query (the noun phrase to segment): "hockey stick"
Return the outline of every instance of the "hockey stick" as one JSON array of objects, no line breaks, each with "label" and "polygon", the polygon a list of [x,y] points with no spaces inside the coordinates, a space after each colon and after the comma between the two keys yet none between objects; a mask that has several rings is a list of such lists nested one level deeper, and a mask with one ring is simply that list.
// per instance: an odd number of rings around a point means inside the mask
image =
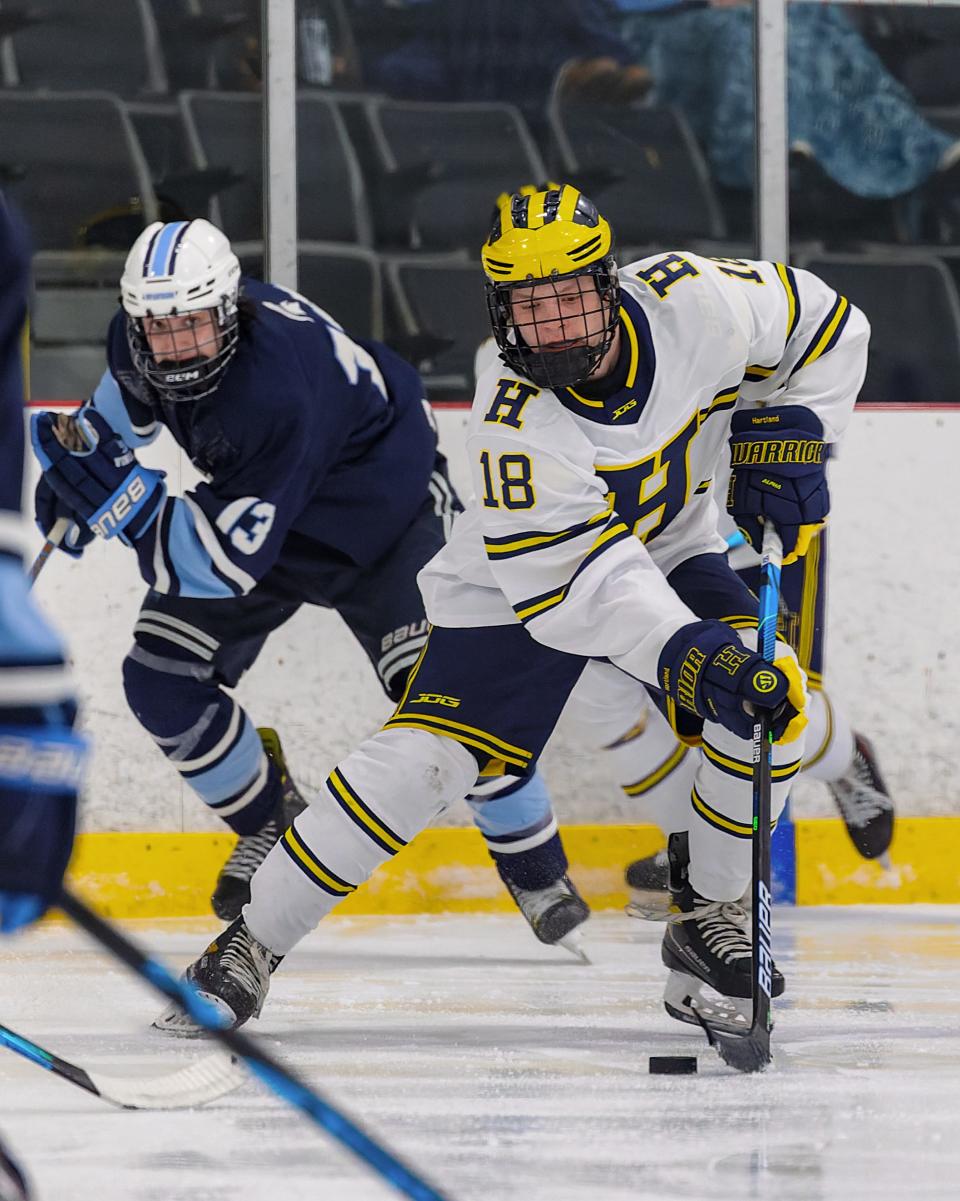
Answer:
[{"label": "hockey stick", "polygon": [[[137,1079],[91,1074],[81,1067],[55,1055],[0,1024],[0,1044],[20,1054],[46,1069],[112,1104],[129,1109],[180,1109],[205,1104],[237,1088],[246,1078],[246,1073],[239,1065],[236,1057],[219,1052],[202,1058],[184,1068],[155,1077]],[[61,542],[71,524],[70,518],[61,517],[54,524],[45,543],[28,572],[29,584],[31,588],[54,550]]]},{"label": "hockey stick", "polygon": [[118,1077],[89,1072],[83,1068],[59,1057],[6,1027],[0,1024],[0,1044],[58,1076],[116,1106],[127,1109],[179,1109],[202,1105],[232,1091],[248,1078],[236,1057],[218,1051],[202,1058],[184,1068],[160,1076],[143,1078]]},{"label": "hockey stick", "polygon": [[333,1106],[265,1051],[249,1036],[237,1030],[223,1030],[219,1013],[188,984],[176,977],[159,961],[148,956],[111,924],[101,918],[64,887],[58,902],[60,909],[95,940],[167,999],[182,1007],[199,1025],[236,1055],[279,1097],[299,1109],[353,1152],[399,1192],[416,1201],[452,1201],[449,1195],[440,1193],[343,1113]]},{"label": "hockey stick", "polygon": [[[761,1072],[771,1061],[770,1036],[773,1025],[771,1007],[771,976],[773,964],[771,941],[771,810],[772,748],[771,715],[763,709],[758,715],[753,729],[752,922],[751,987],[753,1010],[751,1026],[742,1033],[713,1028],[701,1015],[697,1015],[709,1041],[727,1064],[743,1072]],[[783,550],[781,540],[771,521],[765,521],[761,554],[761,577],[759,593],[758,650],[766,661],[774,663],[779,610],[780,581]]]},{"label": "hockey stick", "polygon": [[49,535],[42,548],[34,560],[27,574],[31,587],[43,569],[53,551],[57,548],[72,524],[68,517],[60,517],[51,529]]}]

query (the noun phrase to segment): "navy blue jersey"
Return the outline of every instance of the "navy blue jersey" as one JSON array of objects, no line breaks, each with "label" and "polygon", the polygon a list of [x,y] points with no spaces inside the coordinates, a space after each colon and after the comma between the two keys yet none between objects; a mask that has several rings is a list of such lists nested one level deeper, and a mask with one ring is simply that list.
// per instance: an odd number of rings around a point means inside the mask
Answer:
[{"label": "navy blue jersey", "polygon": [[152,440],[164,424],[207,480],[182,498],[167,497],[153,526],[136,542],[142,574],[157,592],[194,597],[222,597],[247,593],[277,561],[290,534],[316,543],[318,556],[330,551],[361,567],[380,559],[409,525],[425,499],[436,452],[436,438],[423,399],[423,386],[415,370],[381,344],[352,339],[333,318],[302,297],[273,285],[243,280],[239,348],[216,391],[204,398],[176,403],[159,400],[133,369],[122,310],[112,321],[108,335],[108,369],[91,402],[132,447]]}]

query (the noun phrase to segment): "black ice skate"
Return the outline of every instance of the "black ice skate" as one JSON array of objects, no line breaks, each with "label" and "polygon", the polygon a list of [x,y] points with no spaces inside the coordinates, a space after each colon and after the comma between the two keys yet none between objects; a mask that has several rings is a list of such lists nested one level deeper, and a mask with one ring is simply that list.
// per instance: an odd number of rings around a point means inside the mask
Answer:
[{"label": "black ice skate", "polygon": [[668,916],[671,906],[669,887],[669,867],[668,852],[664,849],[652,855],[630,862],[625,871],[625,881],[631,891],[631,900],[627,907],[627,915],[652,920],[662,920]]},{"label": "black ice skate", "polygon": [[[689,1024],[700,1025],[695,1010],[712,1026],[724,1030],[744,1031],[750,1027],[752,1016],[751,982],[752,946],[746,911],[738,903],[710,901],[696,893],[688,882],[673,896],[678,911],[669,917],[661,948],[662,961],[670,970],[664,994],[664,1004],[668,1015]],[[786,987],[783,975],[773,967],[771,996],[780,996]],[[705,987],[711,990],[710,995],[703,992]]]},{"label": "black ice skate", "polygon": [[220,873],[211,901],[214,913],[223,920],[231,921],[240,915],[243,907],[250,899],[250,880],[269,852],[298,814],[306,808],[306,803],[290,776],[278,735],[275,730],[268,728],[257,729],[267,755],[280,773],[281,785],[281,797],[273,813],[266,823],[255,833],[239,837],[235,847]]},{"label": "black ice skate", "polygon": [[827,785],[842,817],[849,835],[857,851],[866,859],[884,858],[892,840],[895,816],[894,807],[885,783],[880,773],[872,745],[863,734],[855,734],[853,760],[845,775]]},{"label": "black ice skate", "polygon": [[503,875],[503,880],[521,912],[528,922],[538,940],[548,945],[559,945],[568,950],[584,963],[590,962],[582,946],[582,932],[578,929],[589,917],[590,909],[568,877],[564,875],[553,884],[543,889],[523,890]]},{"label": "black ice skate", "polygon": [[[269,989],[270,977],[284,956],[275,955],[253,937],[242,918],[238,918],[209,945],[199,959],[188,967],[183,977],[220,1013],[225,1028],[234,1029],[244,1024],[252,1017],[258,1017]],[[171,1005],[152,1023],[157,1029],[187,1037],[199,1036],[204,1031],[177,1005]]]}]

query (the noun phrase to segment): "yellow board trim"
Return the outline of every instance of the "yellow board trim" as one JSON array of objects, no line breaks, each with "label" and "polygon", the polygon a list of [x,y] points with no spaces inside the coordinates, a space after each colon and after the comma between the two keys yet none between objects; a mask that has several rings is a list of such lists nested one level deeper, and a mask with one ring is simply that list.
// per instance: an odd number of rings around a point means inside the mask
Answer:
[{"label": "yellow board trim", "polygon": [[[809,819],[796,822],[798,905],[931,903],[960,904],[960,817],[900,817],[891,850],[892,871],[862,859],[854,850],[840,819]],[[227,833],[135,833],[87,833],[79,836],[69,878],[80,894],[103,914],[113,918],[203,918],[216,929],[217,925],[208,905],[217,875],[235,843]],[[426,829],[337,907],[337,914],[400,914],[440,912],[516,912],[500,882],[479,833],[473,828]],[[620,909],[628,900],[622,873],[626,863],[661,849],[664,839],[652,825],[571,825],[561,829],[572,877],[594,909]]]}]

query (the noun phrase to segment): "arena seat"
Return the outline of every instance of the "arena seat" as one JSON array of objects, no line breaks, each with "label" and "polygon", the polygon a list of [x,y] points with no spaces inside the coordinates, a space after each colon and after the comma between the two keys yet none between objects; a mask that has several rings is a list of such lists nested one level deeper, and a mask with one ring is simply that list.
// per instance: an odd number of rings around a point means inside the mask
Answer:
[{"label": "arena seat", "polygon": [[863,310],[872,326],[869,365],[860,400],[876,402],[960,402],[960,297],[948,270],[939,259],[905,251],[887,254],[876,252],[863,255],[824,253],[798,260],[798,265],[809,269]]}]

